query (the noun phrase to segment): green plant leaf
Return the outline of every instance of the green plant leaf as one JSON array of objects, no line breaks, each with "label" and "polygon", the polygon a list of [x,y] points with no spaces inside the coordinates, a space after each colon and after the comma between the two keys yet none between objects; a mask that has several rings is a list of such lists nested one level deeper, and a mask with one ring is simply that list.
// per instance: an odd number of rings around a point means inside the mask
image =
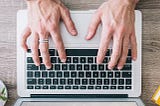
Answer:
[{"label": "green plant leaf", "polygon": [[4,100],[2,101],[7,101],[7,98],[3,96],[0,96],[0,99]]},{"label": "green plant leaf", "polygon": [[4,94],[5,93],[5,89],[4,87],[1,93]]}]

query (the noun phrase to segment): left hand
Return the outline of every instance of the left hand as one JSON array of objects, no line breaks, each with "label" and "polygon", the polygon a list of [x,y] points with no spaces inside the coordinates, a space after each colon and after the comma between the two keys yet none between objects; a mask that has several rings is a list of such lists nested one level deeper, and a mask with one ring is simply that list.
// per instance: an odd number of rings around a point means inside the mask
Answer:
[{"label": "left hand", "polygon": [[107,51],[109,45],[112,38],[113,38],[113,50],[111,55],[111,59],[108,64],[108,69],[113,69],[117,64],[117,68],[120,69],[122,69],[126,61],[127,55],[128,55],[128,51],[129,43],[131,43],[131,47],[132,51],[131,50],[133,60],[136,60],[137,56],[137,48],[135,32],[134,25],[135,20],[135,16],[134,9],[136,5],[136,1],[134,0],[109,0],[106,2],[104,2],[96,12],[93,17],[93,18],[89,27],[88,34],[86,38],[88,40],[92,39],[93,38],[100,23],[102,23],[102,30],[101,39],[97,56],[97,62],[98,64],[102,63]]}]

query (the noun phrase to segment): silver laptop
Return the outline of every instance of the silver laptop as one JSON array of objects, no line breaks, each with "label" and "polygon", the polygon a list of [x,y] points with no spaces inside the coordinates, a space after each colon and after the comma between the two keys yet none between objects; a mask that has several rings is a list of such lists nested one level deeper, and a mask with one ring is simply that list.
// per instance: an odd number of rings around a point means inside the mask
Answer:
[{"label": "silver laptop", "polygon": [[[138,57],[136,61],[132,61],[131,56],[131,52],[130,47],[125,67],[121,70],[117,70],[116,68],[112,70],[108,70],[107,65],[110,55],[112,51],[112,43],[111,43],[105,58],[103,64],[97,65],[95,62],[100,39],[101,27],[100,25],[95,37],[90,41],[86,41],[85,37],[92,15],[95,11],[71,11],[71,16],[78,30],[78,36],[74,37],[69,34],[66,29],[63,23],[60,23],[60,27],[62,36],[64,42],[67,55],[67,63],[60,63],[59,58],[54,46],[54,44],[51,39],[49,43],[50,46],[49,51],[53,68],[49,70],[46,69],[43,63],[38,67],[34,65],[31,54],[30,48],[26,54],[20,46],[21,33],[25,27],[27,23],[27,10],[20,10],[17,15],[17,85],[17,89],[19,97],[20,97],[15,104],[15,106],[64,106],[64,105],[69,106],[107,106],[145,106],[142,102],[139,97],[141,94],[141,48],[142,26],[142,16],[140,11],[135,10],[136,16],[135,25],[136,31],[138,50]],[[29,45],[29,40],[27,41],[28,45]]]}]

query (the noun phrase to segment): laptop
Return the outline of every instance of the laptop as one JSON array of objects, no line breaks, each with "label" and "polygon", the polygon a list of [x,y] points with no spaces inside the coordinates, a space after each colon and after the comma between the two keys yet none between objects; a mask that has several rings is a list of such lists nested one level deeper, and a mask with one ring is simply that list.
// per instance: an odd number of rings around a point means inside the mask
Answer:
[{"label": "laptop", "polygon": [[[66,105],[67,106],[105,106],[144,106],[143,102],[139,98],[141,94],[141,48],[142,26],[142,16],[140,11],[135,10],[136,17],[135,24],[137,40],[138,53],[138,57],[136,61],[132,61],[131,56],[131,49],[128,47],[129,51],[126,62],[126,63],[121,71],[115,68],[112,70],[108,70],[107,65],[110,58],[110,54],[112,53],[112,42],[111,42],[107,52],[104,60],[102,64],[98,65],[95,62],[100,39],[101,29],[100,25],[98,29],[95,37],[90,41],[86,41],[85,38],[90,21],[93,14],[96,10],[82,11],[71,11],[71,16],[75,24],[79,34],[75,37],[69,35],[62,21],[60,24],[60,28],[67,55],[67,59],[66,63],[61,63],[56,50],[51,39],[49,42],[49,51],[53,68],[49,70],[46,69],[43,63],[38,67],[34,65],[31,54],[30,48],[26,54],[22,48],[21,49],[20,43],[21,33],[25,27],[27,23],[27,10],[20,10],[17,14],[17,89],[19,97],[20,97],[17,101],[14,106],[62,106]],[[30,40],[27,40],[28,46]],[[41,60],[41,55],[39,55],[39,56]]]}]

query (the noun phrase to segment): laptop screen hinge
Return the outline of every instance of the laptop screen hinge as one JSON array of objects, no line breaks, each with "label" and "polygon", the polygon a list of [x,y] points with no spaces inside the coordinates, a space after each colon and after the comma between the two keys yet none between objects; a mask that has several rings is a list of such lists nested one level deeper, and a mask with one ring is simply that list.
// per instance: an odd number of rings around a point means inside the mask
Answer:
[{"label": "laptop screen hinge", "polygon": [[31,97],[34,98],[128,98],[128,94],[31,94]]}]

